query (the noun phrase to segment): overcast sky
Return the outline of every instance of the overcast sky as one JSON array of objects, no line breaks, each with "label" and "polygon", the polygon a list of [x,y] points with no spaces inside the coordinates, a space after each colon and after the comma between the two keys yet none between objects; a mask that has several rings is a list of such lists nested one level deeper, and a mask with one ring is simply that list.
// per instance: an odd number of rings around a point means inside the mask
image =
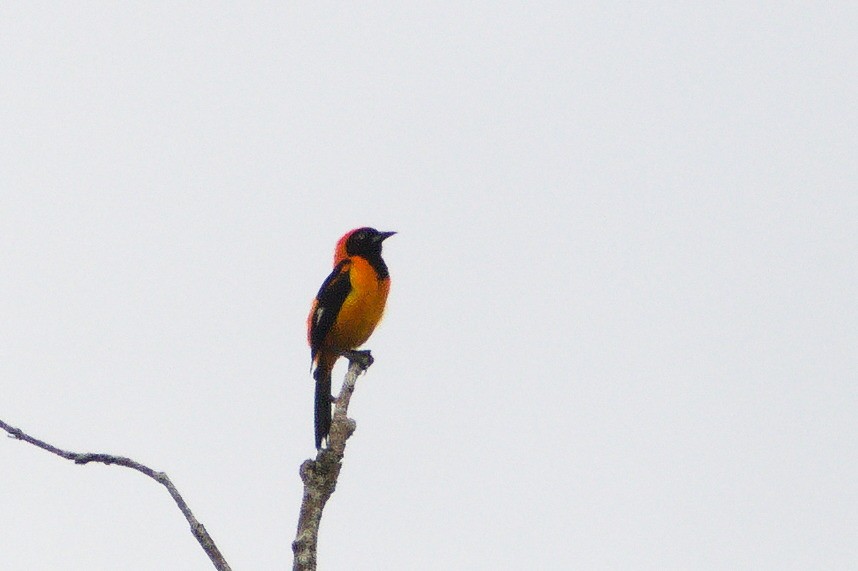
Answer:
[{"label": "overcast sky", "polygon": [[[384,245],[393,280],[386,319],[368,344],[377,361],[360,381],[350,411],[358,426],[321,528],[319,569],[413,570],[584,569],[845,569],[858,567],[858,320],[856,253],[858,249],[858,9],[845,3],[496,3],[358,4],[3,2],[0,15],[0,419],[66,449],[125,454],[169,474],[236,571],[288,569],[302,490],[297,467],[314,452],[306,316],[341,233],[363,224],[400,233]],[[74,465],[22,443],[0,438],[0,570],[204,570],[212,568],[165,490],[139,474],[117,467]]]}]

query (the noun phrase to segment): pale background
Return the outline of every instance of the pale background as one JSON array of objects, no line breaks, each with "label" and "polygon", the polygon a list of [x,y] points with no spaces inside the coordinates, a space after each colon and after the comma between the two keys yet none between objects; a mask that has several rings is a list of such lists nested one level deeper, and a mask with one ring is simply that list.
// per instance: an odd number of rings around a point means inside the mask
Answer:
[{"label": "pale background", "polygon": [[[358,422],[338,488],[323,518],[319,568],[375,570],[664,569],[845,569],[858,567],[858,316],[856,265],[858,206],[858,9],[848,3],[740,2],[717,3],[363,3],[193,3],[3,2],[0,13],[0,418],[66,449],[124,454],[168,472],[237,571],[288,569],[301,490],[297,466],[313,453],[312,388],[303,321],[341,233],[363,224],[401,232],[384,246],[393,281],[386,319],[369,344],[378,361],[360,382],[350,413]],[[135,472],[106,466],[78,467],[22,443],[0,441],[0,570],[203,570],[212,568],[164,489]]]}]

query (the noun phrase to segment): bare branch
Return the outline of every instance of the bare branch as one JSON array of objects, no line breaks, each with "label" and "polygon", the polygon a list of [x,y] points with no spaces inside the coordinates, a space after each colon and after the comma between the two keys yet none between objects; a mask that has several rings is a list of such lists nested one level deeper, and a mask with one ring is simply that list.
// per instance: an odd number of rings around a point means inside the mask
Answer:
[{"label": "bare branch", "polygon": [[8,433],[10,437],[26,442],[66,459],[82,465],[93,462],[126,467],[137,471],[149,477],[166,487],[171,496],[190,525],[191,531],[218,571],[231,571],[230,567],[225,560],[203,525],[197,520],[184,500],[166,473],[156,471],[127,457],[118,456],[100,453],[77,453],[63,450],[25,433],[20,429],[11,426],[0,420],[0,427]]},{"label": "bare branch", "polygon": [[309,459],[303,462],[300,468],[300,475],[304,485],[304,490],[296,537],[292,545],[294,555],[293,571],[316,571],[318,533],[323,510],[326,503],[335,490],[347,439],[355,432],[356,424],[347,414],[350,399],[354,391],[357,378],[373,363],[369,351],[353,351],[343,355],[348,358],[350,363],[342,388],[336,401],[329,435],[327,439],[327,446],[318,452],[315,460]]}]

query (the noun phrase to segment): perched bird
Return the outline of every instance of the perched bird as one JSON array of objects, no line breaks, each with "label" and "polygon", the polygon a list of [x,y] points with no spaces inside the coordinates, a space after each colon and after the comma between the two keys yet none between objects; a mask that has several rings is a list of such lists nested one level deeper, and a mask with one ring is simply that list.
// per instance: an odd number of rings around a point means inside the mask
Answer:
[{"label": "perched bird", "polygon": [[363,227],[348,232],[338,241],[334,255],[334,269],[323,283],[312,305],[308,320],[308,340],[311,350],[311,358],[316,367],[313,373],[315,381],[315,441],[317,450],[328,435],[331,423],[331,373],[337,359],[345,352],[352,351],[367,341],[381,319],[390,287],[390,278],[387,266],[381,256],[382,242],[396,232],[380,232],[373,228]]}]

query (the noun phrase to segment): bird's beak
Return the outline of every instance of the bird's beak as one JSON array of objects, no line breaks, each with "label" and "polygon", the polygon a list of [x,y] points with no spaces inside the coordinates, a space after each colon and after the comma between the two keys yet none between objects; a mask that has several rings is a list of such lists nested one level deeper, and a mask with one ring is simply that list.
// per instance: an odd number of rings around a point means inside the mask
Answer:
[{"label": "bird's beak", "polygon": [[389,231],[387,232],[379,232],[377,236],[374,239],[375,242],[380,243],[383,241],[396,233],[395,231]]}]

